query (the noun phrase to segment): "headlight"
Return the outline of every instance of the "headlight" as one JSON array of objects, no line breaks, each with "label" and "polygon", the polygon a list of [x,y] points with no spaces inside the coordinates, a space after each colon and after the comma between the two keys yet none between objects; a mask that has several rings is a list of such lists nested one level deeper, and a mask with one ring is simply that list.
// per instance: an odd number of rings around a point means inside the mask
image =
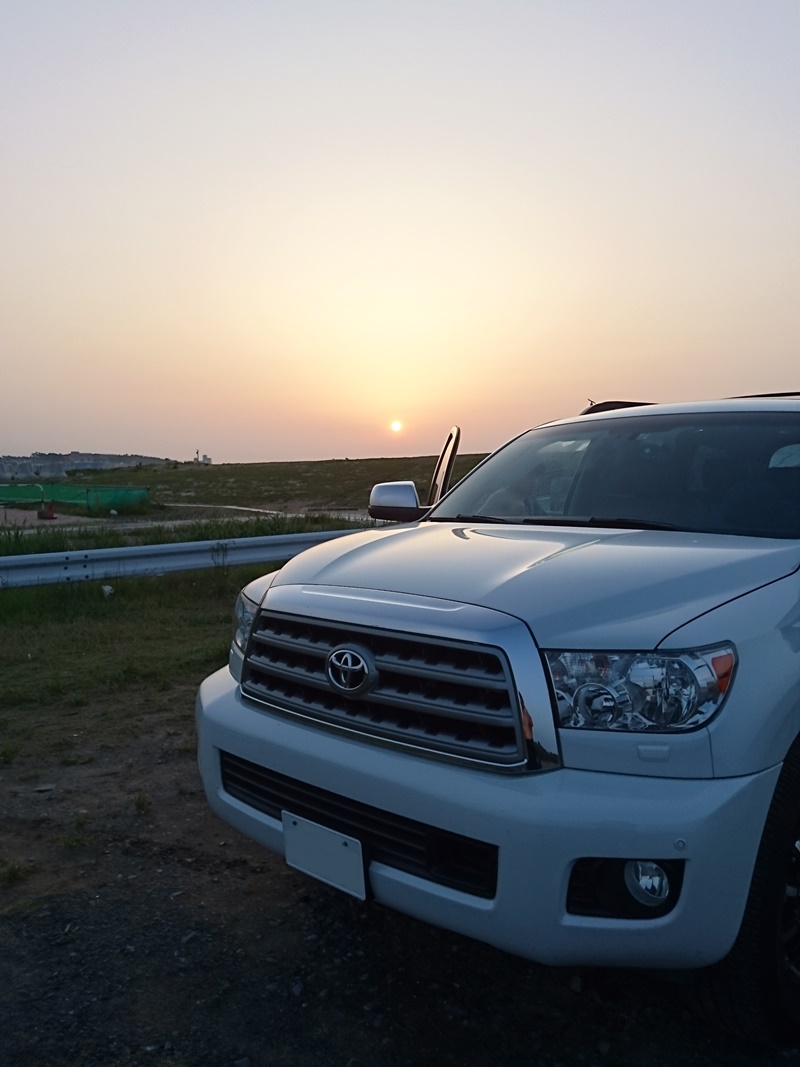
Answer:
[{"label": "headlight", "polygon": [[234,610],[234,624],[233,643],[244,653],[256,615],[259,609],[259,604],[247,596],[245,590],[241,590],[237,597]]},{"label": "headlight", "polygon": [[234,630],[232,641],[234,647],[244,654],[255,618],[265,595],[267,591],[279,573],[278,569],[259,577],[245,586],[239,593],[234,608],[233,626]]},{"label": "headlight", "polygon": [[544,653],[554,687],[560,727],[603,730],[663,732],[692,729],[707,723],[720,709],[732,684],[736,663],[736,652],[731,644],[713,648],[669,654],[650,652],[549,651]]}]

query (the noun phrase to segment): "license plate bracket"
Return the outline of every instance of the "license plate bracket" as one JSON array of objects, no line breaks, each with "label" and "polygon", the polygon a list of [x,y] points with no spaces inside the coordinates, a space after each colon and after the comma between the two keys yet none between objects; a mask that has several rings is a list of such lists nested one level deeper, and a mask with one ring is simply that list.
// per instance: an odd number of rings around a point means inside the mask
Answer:
[{"label": "license plate bracket", "polygon": [[359,840],[287,811],[282,811],[285,858],[287,864],[331,886],[362,900],[367,898],[367,886],[362,846]]}]

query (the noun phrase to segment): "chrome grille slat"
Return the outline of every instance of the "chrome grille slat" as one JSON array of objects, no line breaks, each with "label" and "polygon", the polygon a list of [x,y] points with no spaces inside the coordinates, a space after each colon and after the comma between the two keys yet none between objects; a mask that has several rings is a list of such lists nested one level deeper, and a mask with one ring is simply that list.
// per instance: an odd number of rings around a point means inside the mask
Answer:
[{"label": "chrome grille slat", "polygon": [[252,668],[261,670],[265,674],[273,677],[298,680],[303,679],[310,685],[328,690],[330,688],[324,673],[324,669],[315,671],[298,665],[293,666],[277,664],[259,656],[251,656],[249,661]]},{"label": "chrome grille slat", "polygon": [[429,702],[420,699],[416,699],[392,689],[388,688],[384,691],[371,697],[370,704],[400,707],[410,711],[417,711],[424,714],[434,710],[436,715],[440,715],[448,718],[460,719],[466,722],[483,723],[490,726],[496,726],[504,721],[508,722],[508,712],[502,715],[493,713],[488,713],[475,704],[471,707],[467,705],[448,704],[443,701]]},{"label": "chrome grille slat", "polygon": [[[296,616],[262,610],[257,619],[241,678],[243,694],[279,709],[355,733],[413,747],[429,753],[503,766],[519,766],[525,763],[525,749],[513,680],[503,652],[495,647]],[[376,688],[359,697],[349,697],[334,689],[326,676],[326,660],[332,649],[350,644],[368,650],[374,660],[379,680]]]},{"label": "chrome grille slat", "polygon": [[388,657],[380,657],[376,659],[376,667],[399,674],[407,674],[422,678],[431,678],[439,681],[462,682],[473,685],[480,685],[485,688],[495,688],[500,691],[505,691],[507,687],[506,679],[502,677],[489,676],[476,670],[467,671],[445,670],[404,662]]},{"label": "chrome grille slat", "polygon": [[321,657],[323,661],[331,647],[326,644],[305,640],[279,636],[273,636],[267,641],[260,635],[254,634],[253,641],[256,646],[263,645],[272,648],[283,648],[296,654],[300,651]]}]

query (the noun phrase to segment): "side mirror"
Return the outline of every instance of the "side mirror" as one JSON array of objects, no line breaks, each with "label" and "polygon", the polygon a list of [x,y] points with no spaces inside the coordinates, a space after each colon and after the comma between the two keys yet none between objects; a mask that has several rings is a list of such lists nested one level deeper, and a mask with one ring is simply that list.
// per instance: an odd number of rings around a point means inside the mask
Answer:
[{"label": "side mirror", "polygon": [[399,481],[375,484],[371,491],[368,509],[368,513],[371,518],[402,522],[414,521],[421,518],[429,509],[420,505],[414,481]]}]

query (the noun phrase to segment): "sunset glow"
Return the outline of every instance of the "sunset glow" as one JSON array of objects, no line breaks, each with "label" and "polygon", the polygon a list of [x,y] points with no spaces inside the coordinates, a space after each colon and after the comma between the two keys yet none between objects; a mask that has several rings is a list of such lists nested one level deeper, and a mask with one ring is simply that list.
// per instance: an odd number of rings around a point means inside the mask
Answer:
[{"label": "sunset glow", "polygon": [[800,332],[796,295],[800,281],[800,165],[796,135],[800,118],[800,9],[795,0],[704,0],[703,5],[564,0],[466,0],[455,7],[413,0],[401,5],[306,4],[138,5],[44,1],[6,6],[0,25],[3,165],[0,169],[0,340],[3,376],[0,454],[80,450],[191,458],[198,448],[215,462],[436,454],[450,425],[461,424],[463,451],[485,452],[531,424],[579,411],[590,397],[672,400],[795,388]]}]

